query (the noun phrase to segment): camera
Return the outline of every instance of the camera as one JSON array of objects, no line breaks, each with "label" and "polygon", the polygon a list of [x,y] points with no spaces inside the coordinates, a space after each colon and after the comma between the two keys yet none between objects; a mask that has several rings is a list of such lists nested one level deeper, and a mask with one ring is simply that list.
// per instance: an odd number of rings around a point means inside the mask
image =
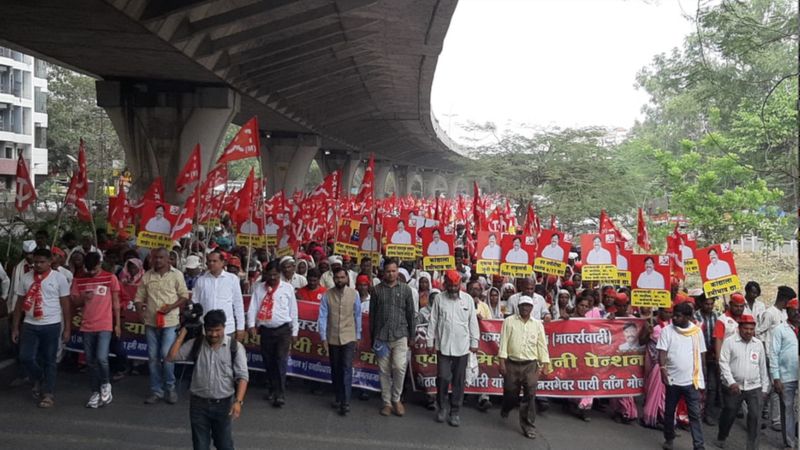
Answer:
[{"label": "camera", "polygon": [[183,326],[189,331],[193,331],[198,329],[202,327],[203,308],[201,304],[193,303],[186,309],[182,312]]}]

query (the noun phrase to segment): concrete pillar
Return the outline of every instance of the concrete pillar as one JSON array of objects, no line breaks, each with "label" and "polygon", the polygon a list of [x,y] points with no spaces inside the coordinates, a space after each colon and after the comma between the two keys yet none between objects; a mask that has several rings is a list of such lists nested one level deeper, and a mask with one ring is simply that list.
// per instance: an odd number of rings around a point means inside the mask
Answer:
[{"label": "concrete pillar", "polygon": [[407,166],[404,174],[398,182],[402,195],[414,194],[420,196],[424,196],[424,180],[420,173],[414,168]]},{"label": "concrete pillar", "polygon": [[463,193],[467,193],[468,186],[464,178],[459,177],[454,179],[449,177],[449,189],[448,194],[450,198],[456,198],[459,194]]},{"label": "concrete pillar", "polygon": [[[375,198],[384,198],[386,195],[386,182],[389,175],[393,170],[393,165],[388,162],[382,162],[376,161],[375,166]],[[397,187],[395,184],[394,190],[397,192]]]},{"label": "concrete pillar", "polygon": [[283,189],[286,195],[290,197],[295,191],[304,190],[305,182],[311,164],[318,152],[321,142],[321,136],[306,134],[300,134],[292,138],[285,137],[270,139],[266,144],[267,150],[262,152],[262,167],[267,175],[267,194],[271,195]]},{"label": "concrete pillar", "polygon": [[202,176],[206,174],[218,157],[217,150],[230,122],[239,109],[240,95],[226,86],[214,85],[202,85],[188,82],[123,80],[121,81],[97,81],[97,104],[106,110],[125,151],[126,163],[133,176],[133,195],[145,191],[152,181],[159,176],[163,177],[166,200],[172,204],[181,205],[190,192],[179,194],[175,191],[174,181],[197,143],[201,144]]},{"label": "concrete pillar", "polygon": [[446,178],[437,172],[427,171],[422,174],[423,182],[423,192],[425,197],[431,197],[443,193],[448,194],[448,183]]}]

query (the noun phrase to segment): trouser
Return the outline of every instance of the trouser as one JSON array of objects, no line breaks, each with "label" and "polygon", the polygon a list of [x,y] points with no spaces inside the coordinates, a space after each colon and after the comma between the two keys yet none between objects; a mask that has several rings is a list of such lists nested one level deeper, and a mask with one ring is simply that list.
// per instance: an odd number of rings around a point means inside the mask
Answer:
[{"label": "trouser", "polygon": [[174,391],[176,381],[174,369],[174,363],[165,361],[171,347],[176,339],[176,327],[169,327],[159,328],[151,326],[146,326],[145,328],[148,351],[148,363],[150,387],[151,392],[159,397],[163,397],[165,391],[169,392]]},{"label": "trouser", "polygon": [[407,338],[403,338],[385,343],[389,349],[389,354],[383,357],[378,358],[378,362],[380,375],[382,401],[385,405],[394,402],[399,402],[402,394],[407,365],[407,359],[408,345]]},{"label": "trouser", "polygon": [[706,388],[703,403],[703,417],[713,414],[712,407],[716,404],[721,404],[720,383],[720,375],[718,363],[714,358],[709,358],[706,362],[706,375],[705,379],[706,383]]},{"label": "trouser", "polygon": [[742,391],[738,394],[733,394],[728,387],[723,387],[723,408],[721,413],[719,422],[718,439],[723,441],[727,438],[736,418],[737,413],[743,402],[747,404],[747,413],[746,417],[747,431],[747,450],[758,450],[759,425],[763,394],[761,388]]},{"label": "trouser", "polygon": [[34,325],[24,322],[20,339],[20,360],[25,369],[26,373],[33,382],[41,382],[41,393],[46,394],[53,394],[55,385],[57,368],[57,355],[61,333],[61,323],[46,325]]},{"label": "trouser", "polygon": [[780,396],[780,408],[782,432],[785,447],[791,448],[795,448],[796,442],[795,433],[797,430],[797,422],[796,399],[798,388],[798,381],[783,383],[783,390]]},{"label": "trouser", "polygon": [[518,362],[510,360],[506,360],[506,373],[504,377],[504,381],[502,405],[502,412],[508,412],[513,409],[519,399],[520,389],[522,389],[523,398],[520,404],[519,415],[520,425],[522,429],[523,433],[533,432],[535,427],[535,397],[538,380],[538,361],[532,361]]},{"label": "trouser", "polygon": [[270,328],[263,326],[259,326],[260,334],[261,352],[267,378],[269,393],[275,395],[275,398],[283,399],[285,395],[286,377],[288,362],[288,357],[291,344],[291,324],[287,323],[275,328]]},{"label": "trouser", "polygon": [[193,446],[194,450],[210,450],[212,438],[215,447],[219,450],[234,450],[230,413],[232,397],[221,399],[207,399],[192,395],[190,402],[190,418]]},{"label": "trouser", "polygon": [[114,356],[109,358],[109,362],[110,370],[114,373],[126,372],[128,363],[127,353],[125,349],[124,344],[121,338],[117,338],[112,332],[110,343],[110,351],[114,353]]},{"label": "trouser", "polygon": [[680,398],[684,398],[687,406],[694,449],[699,449],[704,448],[704,441],[701,420],[701,392],[692,385],[683,386],[669,385],[666,387],[665,400],[664,433],[665,440],[670,441],[674,440],[675,436],[675,416],[676,408]]},{"label": "trouser", "polygon": [[91,392],[100,392],[100,388],[102,384],[107,384],[110,382],[109,371],[109,350],[112,332],[110,331],[102,331],[98,332],[83,332],[83,339],[84,351],[90,377],[90,382]]},{"label": "trouser", "polygon": [[452,393],[450,396],[450,415],[457,415],[463,403],[465,383],[466,369],[469,358],[469,354],[460,356],[449,356],[437,353],[437,377],[436,381],[437,391],[437,405],[440,411],[445,410],[449,387],[452,385]]},{"label": "trouser", "polygon": [[331,367],[331,374],[332,384],[334,389],[336,402],[343,406],[350,404],[352,389],[352,367],[355,350],[356,342],[352,342],[342,345],[329,345],[329,355]]}]

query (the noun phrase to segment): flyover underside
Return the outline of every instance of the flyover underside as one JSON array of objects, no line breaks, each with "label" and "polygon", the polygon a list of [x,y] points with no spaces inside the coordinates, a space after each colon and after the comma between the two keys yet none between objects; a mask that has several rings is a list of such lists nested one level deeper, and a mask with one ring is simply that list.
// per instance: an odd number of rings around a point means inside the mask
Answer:
[{"label": "flyover underside", "polygon": [[436,63],[457,0],[124,0],[39,0],[28,2],[3,2],[0,37],[14,47],[107,80],[126,79],[132,80],[169,79],[207,85],[230,86],[241,94],[240,108],[233,120],[238,124],[257,114],[263,130],[283,134],[317,134],[321,140],[321,148],[376,154],[377,158],[424,167],[450,169],[460,157],[439,139],[430,111],[430,90]]}]

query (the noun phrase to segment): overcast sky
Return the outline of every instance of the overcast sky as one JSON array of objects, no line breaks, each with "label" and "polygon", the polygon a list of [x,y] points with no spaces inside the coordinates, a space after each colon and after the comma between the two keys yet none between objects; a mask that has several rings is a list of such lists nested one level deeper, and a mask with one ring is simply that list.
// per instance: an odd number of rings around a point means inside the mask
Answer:
[{"label": "overcast sky", "polygon": [[693,12],[694,3],[683,0],[460,0],[453,17],[437,67],[432,92],[432,107],[443,128],[459,141],[458,123],[492,121],[502,128],[518,124],[568,127],[598,125],[630,128],[641,115],[641,106],[647,102],[647,95],[634,87],[636,73],[656,55],[681,45],[684,37],[692,31],[692,24],[682,16],[683,11]]}]

